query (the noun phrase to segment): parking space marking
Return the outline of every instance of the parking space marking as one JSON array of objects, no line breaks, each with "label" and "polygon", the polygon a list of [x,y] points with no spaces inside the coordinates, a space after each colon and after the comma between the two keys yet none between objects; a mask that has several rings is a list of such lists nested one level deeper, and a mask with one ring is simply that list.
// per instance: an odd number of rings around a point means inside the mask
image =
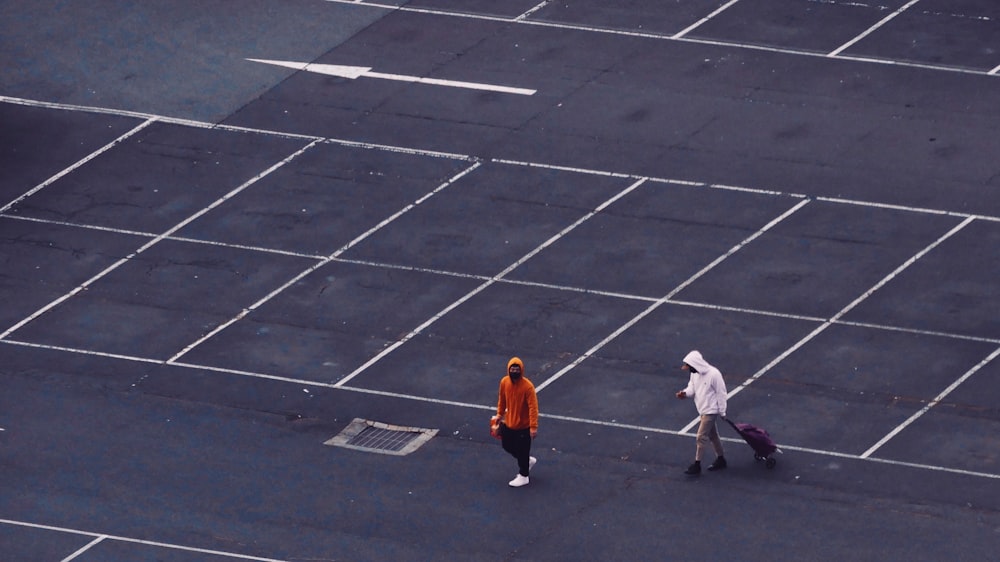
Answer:
[{"label": "parking space marking", "polygon": [[[873,294],[929,252],[960,231],[976,219],[968,217],[922,250],[907,260],[869,289],[803,338],[770,362],[741,384],[729,392],[727,396],[731,398],[739,393],[760,378],[776,365],[831,326]],[[680,431],[687,433],[699,423],[699,419],[695,418]]]},{"label": "parking space marking", "polygon": [[[198,121],[183,120],[149,114],[138,114],[129,111],[98,107],[63,104],[20,98],[13,98],[0,95],[0,101],[24,106],[125,116],[141,115],[147,119],[154,118],[159,122],[202,128],[248,132],[288,138],[323,141],[345,146],[375,149],[406,154],[474,161],[480,161],[479,156],[430,150],[417,148],[364,142],[332,137],[326,138],[285,132],[276,130],[230,126]],[[910,211],[924,214],[943,215],[996,222],[1000,222],[1000,216],[889,204],[871,201],[823,196],[808,196],[798,193],[678,179],[643,176],[651,182],[670,183],[674,184],[800,198],[808,197],[817,200],[851,205]],[[566,171],[610,177],[638,179],[639,175],[621,172],[493,158],[491,162],[560,171]]]},{"label": "parking space marking", "polygon": [[759,230],[736,245],[724,254],[718,257],[651,305],[610,334],[568,365],[537,386],[536,391],[540,392],[545,388],[582,363],[609,343],[664,304],[670,301],[670,299],[722,262],[756,239],[810,202],[810,200],[805,199],[772,220]]},{"label": "parking space marking", "polygon": [[740,0],[731,0],[724,4],[706,16],[688,27],[670,37],[676,40],[684,37],[689,33],[715,17],[726,10],[730,7],[738,2]]},{"label": "parking space marking", "polygon": [[840,52],[850,44],[846,44],[831,53],[824,53],[748,43],[742,43],[715,39],[684,36],[680,37],[652,32],[632,31],[539,20],[529,18],[519,19],[515,18],[411,7],[365,1],[359,2],[352,0],[324,0],[328,2],[395,11],[471,19],[536,26],[540,27],[661,40],[677,41],[705,45],[827,59],[832,58],[843,61],[904,67],[982,76],[997,76],[1000,72],[1000,66],[990,72],[963,67],[939,65],[906,60],[884,59],[874,57],[847,55]]},{"label": "parking space marking", "polygon": [[527,18],[534,13],[543,8],[550,3],[550,0],[545,0],[525,12],[514,18],[514,21],[521,21]]},{"label": "parking space marking", "polygon": [[824,196],[817,196],[816,200],[821,201],[867,207],[905,211],[926,214],[958,217],[965,218],[973,218],[980,220],[994,222],[1000,222],[1000,217],[978,214],[966,213],[927,208],[923,207],[916,207],[873,202],[862,201]]},{"label": "parking space marking", "polygon": [[[810,200],[819,200],[851,205],[880,207],[964,218],[963,222],[931,246],[936,245],[974,220],[1000,221],[998,217],[922,208],[907,207],[879,203],[827,197],[808,198],[804,195],[726,185],[657,178],[640,178],[645,181],[672,183],[717,189],[743,191],[804,198],[800,205]],[[301,385],[322,387],[460,407],[490,410],[493,406],[461,403],[453,401],[388,392],[347,385],[345,380],[338,383],[321,383],[261,373],[174,361],[171,365],[178,368],[188,368],[291,383]],[[887,460],[871,456],[852,455],[788,445],[781,445],[785,449],[945,472],[991,478],[1000,478],[998,474],[974,472],[938,466]],[[145,363],[164,364],[163,360],[17,341],[7,338],[8,333],[0,337],[0,343]],[[799,318],[825,323],[820,328],[834,324],[854,325],[876,329],[891,330],[994,343],[1000,343],[996,339],[983,338],[889,326],[844,321],[840,319],[846,309],[831,319]],[[313,139],[311,144],[299,150],[303,151],[318,142],[327,142],[414,154],[459,158],[479,162],[474,156],[460,155],[385,145],[378,145],[340,139],[327,139],[290,135],[299,138]],[[175,229],[159,235],[39,219],[0,214],[6,218],[64,224],[77,227],[116,231],[125,234],[153,237],[157,240],[172,239],[223,246],[238,246],[224,243],[175,237],[170,234]],[[125,111],[50,103],[0,97],[0,101],[6,101],[23,105],[48,107],[53,109],[124,115],[131,114]],[[543,415],[555,419],[677,435],[690,436],[690,427],[679,431],[552,415]],[[638,179],[635,175],[608,171],[564,167],[538,163],[494,160],[494,162],[622,178]],[[672,304],[721,309],[757,314],[789,316],[766,311],[739,309],[708,304],[671,301]],[[473,276],[488,282],[534,284],[529,282]],[[750,378],[756,379],[793,350],[790,350]],[[889,276],[896,276],[901,270],[932,248],[928,247]],[[254,129],[253,132],[288,137],[288,133]],[[200,122],[189,122],[184,124],[200,128],[215,126]],[[887,281],[888,277],[859,298],[864,299]],[[362,262],[367,265],[386,267],[404,267],[394,265]],[[629,295],[614,295],[622,298],[651,299]],[[589,291],[571,287],[554,287],[563,290]],[[263,248],[247,248],[253,250],[271,252],[277,251]],[[432,272],[447,275],[465,275],[441,271]],[[148,115],[147,120],[158,116]],[[165,123],[169,119],[158,119]]]},{"label": "parking space marking", "polygon": [[881,27],[920,1],[918,0],[910,0],[908,3],[888,15],[865,31],[827,54],[828,57],[836,57],[843,51],[850,47],[874,32]]},{"label": "parking space marking", "polygon": [[647,178],[641,178],[628,187],[616,194],[582,217],[526,254],[503,270],[445,308],[436,314],[412,331],[385,349],[338,382],[335,386],[342,386],[363,372],[399,347],[418,335],[453,310],[487,288],[500,281],[518,267],[615,202],[633,191],[646,182]]},{"label": "parking space marking", "polygon": [[420,198],[406,206],[337,250],[326,258],[300,273],[267,295],[243,310],[233,318],[217,327],[170,358],[167,363],[175,362],[198,346],[243,318],[313,272],[331,262],[344,253],[431,197],[439,193],[479,167],[482,163],[476,162]]},{"label": "parking space marking", "polygon": [[1000,348],[997,349],[975,366],[969,370],[955,381],[917,412],[882,438],[861,455],[861,458],[867,458],[903,430],[925,414],[969,378],[1000,355]]},{"label": "parking space marking", "polygon": [[94,546],[98,544],[104,540],[109,537],[106,535],[99,535],[93,540],[89,543],[70,555],[63,559],[61,562],[69,562],[75,559],[82,554],[89,550]]},{"label": "parking space marking", "polygon": [[206,207],[188,217],[155,238],[149,241],[127,256],[117,261],[66,294],[49,303],[37,311],[0,334],[0,340],[5,339],[11,334],[87,288],[91,285],[142,253],[146,251],[195,220],[212,210],[302,154],[320,142],[319,140],[314,140],[282,160],[259,173]]},{"label": "parking space marking", "polygon": [[0,102],[25,106],[67,111],[78,111],[90,113],[111,115],[141,119],[153,119],[160,123],[223,131],[268,134],[292,139],[315,140],[320,138],[312,135],[264,130],[248,127],[207,122],[119,109],[44,101],[0,95]]},{"label": "parking space marking", "polygon": [[64,560],[71,560],[81,552],[102,541],[109,540],[184,551],[258,562],[290,562],[283,560],[253,556],[230,552],[185,546],[176,544],[104,534],[75,529],[0,518],[0,524],[4,524],[43,530],[59,532],[91,537],[95,537],[94,541]]},{"label": "parking space marking", "polygon": [[[849,321],[840,319],[833,324],[967,341],[1000,344],[1000,338],[994,338],[857,321]],[[504,278],[498,282],[505,284],[549,289],[557,291],[571,292],[653,303],[660,299],[655,297],[525,280]],[[826,318],[726,305],[670,299],[668,304],[718,311],[742,313],[818,323],[827,322]],[[490,280],[491,276],[358,259],[338,257],[333,262],[388,269],[393,269],[483,281]],[[167,236],[166,240],[287,256],[320,261],[327,260],[329,256],[306,254],[284,250],[176,236]],[[155,233],[131,231],[109,227],[6,214],[0,214],[0,218],[56,225],[151,238],[157,237]],[[1000,223],[1000,218],[975,216],[979,220],[990,220]],[[650,182],[658,181],[651,178]]]},{"label": "parking space marking", "polygon": [[[172,367],[220,373],[244,377],[289,383],[299,386],[324,388],[411,401],[485,411],[495,411],[496,404],[477,404],[346,385],[320,382],[249,371],[189,363],[175,362]],[[895,466],[912,468],[937,472],[991,479],[1000,479],[1000,474],[996,473],[970,471],[963,469],[873,457],[778,443],[782,450],[800,452],[822,456],[864,461]],[[694,437],[689,432],[649,426],[575,417],[549,413],[539,413],[540,418],[605,427],[684,437]],[[0,344],[72,353],[81,355],[111,358],[142,363],[164,364],[163,360],[137,357],[6,339],[0,340]],[[723,438],[724,440],[743,443],[739,438]],[[6,522],[0,518],[0,523]]]},{"label": "parking space marking", "polygon": [[158,120],[156,116],[148,118],[137,126],[130,130],[68,167],[16,198],[0,208],[0,213],[4,213],[17,204],[94,159],[150,125]]}]

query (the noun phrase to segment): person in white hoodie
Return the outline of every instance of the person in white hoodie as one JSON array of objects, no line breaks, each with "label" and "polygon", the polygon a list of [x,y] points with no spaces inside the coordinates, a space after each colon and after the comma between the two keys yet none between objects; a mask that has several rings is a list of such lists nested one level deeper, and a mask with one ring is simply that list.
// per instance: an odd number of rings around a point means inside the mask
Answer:
[{"label": "person in white hoodie", "polygon": [[707,445],[711,443],[717,456],[716,460],[708,467],[709,471],[724,469],[727,465],[717,426],[718,419],[725,418],[727,405],[727,392],[724,380],[720,371],[706,361],[698,351],[691,351],[685,357],[681,368],[690,372],[690,379],[686,388],[676,393],[677,398],[682,399],[689,397],[693,399],[700,418],[700,422],[697,433],[695,460],[684,473],[696,476],[701,473],[701,460]]}]

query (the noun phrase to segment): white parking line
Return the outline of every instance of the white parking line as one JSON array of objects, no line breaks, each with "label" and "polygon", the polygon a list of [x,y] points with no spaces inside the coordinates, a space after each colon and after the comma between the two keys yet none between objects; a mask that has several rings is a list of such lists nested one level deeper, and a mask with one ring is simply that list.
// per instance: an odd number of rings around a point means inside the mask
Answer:
[{"label": "white parking line", "polygon": [[0,519],[0,524],[5,524],[36,529],[66,533],[91,537],[95,537],[94,541],[64,560],[71,560],[79,554],[100,542],[106,540],[116,541],[197,553],[258,562],[289,562],[291,561],[253,556],[230,552],[185,546],[176,544],[139,539],[122,536],[109,535],[76,529],[34,523],[8,519]]},{"label": "white parking line", "polygon": [[[390,393],[358,388],[345,385],[325,384],[259,373],[184,363],[174,362],[173,366],[180,368],[193,368],[252,377],[283,381],[299,384],[326,387],[365,393],[399,397],[407,399],[482,409],[492,409],[492,406],[484,406],[458,403],[450,401]],[[978,220],[999,221],[998,217],[966,214],[932,209],[908,207],[845,199],[820,197],[815,199],[832,202],[853,205],[883,207],[914,212],[962,217],[966,219],[963,225],[974,219]],[[14,341],[8,339],[2,340],[10,333],[0,336],[0,343],[47,349],[133,361],[163,364],[162,360],[129,356],[84,350]],[[46,107],[54,109],[123,115],[130,114],[124,111],[80,106],[75,106],[0,96],[0,102],[5,102],[38,107]],[[357,146],[438,157],[449,157],[465,159],[475,159],[470,156],[439,153],[403,147],[380,145],[333,139],[327,139],[327,142],[334,142],[352,146]],[[922,331],[890,326],[881,326],[862,323],[845,322],[836,317],[825,321],[828,325],[837,323],[875,328],[997,343],[996,340],[943,333]],[[551,169],[555,169],[613,177],[636,178],[632,175],[623,173],[562,167],[537,163],[515,162],[497,160],[495,162]],[[999,479],[1000,475],[985,473],[973,473],[944,467],[889,461],[868,456],[864,460],[963,474],[968,474]],[[745,190],[776,195],[791,195],[781,192],[743,188],[736,186],[730,186],[656,178],[647,178],[652,182],[658,181],[723,189]],[[252,129],[252,132],[286,137],[311,139],[315,142],[325,140],[314,137],[303,137],[277,131]],[[850,458],[861,458],[854,456],[827,451],[798,448],[800,450]],[[675,304],[706,307],[712,307],[712,305],[671,301]],[[215,125],[199,122],[185,123],[195,127],[212,127]],[[59,222],[6,215],[6,217],[43,222]],[[160,119],[156,116],[147,116],[148,119],[170,123],[170,119]],[[758,377],[773,366],[773,364],[766,367],[751,378]],[[654,428],[642,428],[643,430],[666,432],[670,431]],[[773,314],[768,312],[747,310],[748,313]],[[687,434],[689,428],[676,432],[669,432],[677,434]],[[604,424],[606,423],[590,419],[587,423]],[[782,445],[786,449],[796,450],[794,446]],[[68,224],[85,228],[105,228]],[[623,294],[623,298],[641,298]],[[130,234],[143,235],[147,234],[122,231]],[[164,239],[170,238],[169,234],[159,236]],[[516,283],[502,278],[501,282]],[[204,241],[192,240],[192,242],[213,243]],[[390,265],[380,264],[385,267],[395,267]],[[577,290],[573,288],[562,288],[566,290]],[[791,194],[796,197],[803,196]],[[956,230],[963,226],[959,225]]]},{"label": "white parking line", "polygon": [[726,10],[730,7],[738,2],[740,0],[731,0],[725,4],[724,4],[709,14],[693,24],[670,37],[673,39],[680,39],[684,37],[689,33],[715,17]]},{"label": "white parking line", "polygon": [[939,403],[966,380],[1000,355],[1000,348],[998,348],[987,357],[960,377],[921,409],[877,442],[860,456],[863,458],[867,458],[903,430],[925,414],[933,407]]},{"label": "white parking line", "polygon": [[[776,365],[828,328],[909,267],[918,260],[976,219],[969,217],[964,220],[919,252],[907,260],[869,289],[803,338],[766,365],[740,385],[730,391],[727,396],[731,398],[759,379]],[[689,432],[700,420],[696,418],[681,430],[681,432]]]},{"label": "white parking line", "polygon": [[[480,160],[474,155],[451,153],[399,146],[365,142],[336,138],[325,138],[274,130],[220,125],[208,122],[190,121],[149,114],[140,114],[144,117],[161,122],[194,127],[271,135],[287,138],[300,138],[306,140],[318,140],[345,146],[387,151],[422,156],[472,161]],[[495,158],[491,162],[604,176],[637,179],[644,176],[651,182],[671,183],[679,185],[702,186],[708,188],[801,198],[808,197],[803,194],[756,188],[638,175],[624,172],[619,172]],[[975,213],[967,213],[937,209],[889,204],[869,201],[823,196],[816,196],[815,200],[846,204],[909,211],[920,213],[973,218],[1000,223],[1000,217]],[[10,97],[0,95],[0,101],[30,107],[41,107],[60,110],[127,116],[136,116],[134,112],[97,107],[73,105]]]},{"label": "white parking line", "polygon": [[[840,325],[976,342],[1000,344],[1000,338],[994,338],[857,321],[848,321],[841,319],[833,323]],[[504,278],[499,282],[504,284],[537,287],[559,291],[572,292],[654,303],[661,299],[655,297],[525,280]],[[734,306],[670,299],[669,304],[703,309],[774,317],[818,323],[827,322],[827,318],[800,315]],[[487,281],[490,276],[366,260],[338,257],[331,261],[380,268],[410,271],[451,277]],[[167,240],[295,257],[320,261],[327,260],[330,256],[309,254],[269,248],[175,236],[168,236]],[[157,237],[155,233],[132,231],[96,225],[92,225],[17,215],[0,214],[0,218],[57,225],[152,238]],[[975,216],[979,220],[1000,220],[993,217]],[[657,181],[651,178],[650,182]]]},{"label": "white parking line", "polygon": [[920,0],[911,0],[908,3],[891,13],[862,33],[829,53],[825,56],[831,57],[835,57],[845,50],[866,37],[908,9]]},{"label": "white parking line", "polygon": [[519,21],[523,20],[527,18],[538,11],[543,8],[550,3],[550,0],[544,0],[542,2],[514,18],[514,21]]},{"label": "white parking line", "polygon": [[192,350],[272,299],[282,292],[318,269],[326,265],[351,248],[355,246],[431,197],[452,185],[460,179],[478,168],[481,164],[477,162],[437,187],[414,202],[406,206],[339,249],[331,255],[300,273],[226,322],[218,326],[201,338],[186,347],[170,358],[167,362],[173,363]]},{"label": "white parking line", "polygon": [[70,166],[54,175],[42,183],[21,195],[0,208],[0,213],[4,213],[17,204],[82,166],[153,123],[157,121],[157,117],[150,117],[142,123]]},{"label": "white parking line", "polygon": [[241,192],[317,144],[320,140],[315,140],[250,179],[209,205],[183,220],[168,230],[142,246],[132,253],[114,263],[65,295],[49,303],[37,311],[0,334],[1,341],[17,330],[36,319],[55,307],[86,289],[91,285],[192,222]]},{"label": "white parking line", "polygon": [[568,365],[536,387],[538,393],[576,367],[662,305],[668,302],[674,296],[722,262],[759,237],[782,221],[796,212],[809,202],[809,200],[803,200],[768,223],[759,230],[739,243],[724,254],[720,256],[683,282],[663,297],[624,324]]},{"label": "white parking line", "polygon": [[[330,2],[386,10],[490,21],[576,31],[660,40],[678,41],[703,45],[715,46],[809,57],[832,58],[868,64],[888,65],[973,75],[996,75],[1000,71],[1000,67],[989,73],[969,68],[939,65],[904,60],[882,59],[874,57],[852,56],[842,54],[843,49],[851,45],[846,44],[828,54],[811,51],[721,40],[683,36],[667,35],[662,33],[631,31],[573,24],[537,20],[529,18],[519,19],[514,18],[403,6],[373,2],[357,2],[353,0],[324,0]],[[680,33],[689,33],[689,29]]]},{"label": "white parking line", "polygon": [[[171,367],[228,374],[237,376],[290,383],[298,386],[324,388],[370,395],[402,399],[425,403],[458,407],[486,411],[495,411],[496,404],[479,404],[469,403],[331,383],[325,383],[255,372],[204,365],[176,362]],[[823,456],[864,461],[896,466],[913,468],[938,472],[993,479],[1000,479],[1000,473],[977,472],[941,466],[879,458],[785,444],[779,444],[781,449],[787,451],[796,451]],[[693,437],[689,432],[662,428],[583,418],[547,413],[540,413],[541,418],[653,433],[687,437]],[[110,357],[134,362],[163,364],[157,359],[117,355],[78,349],[12,340],[0,340],[0,345],[9,345],[65,352],[90,356]],[[726,438],[730,441],[743,442],[739,439]],[[0,519],[0,523],[11,522]]]},{"label": "white parking line", "polygon": [[506,268],[436,314],[408,334],[398,340],[338,382],[335,386],[342,386],[363,372],[399,347],[418,335],[451,311],[492,285],[500,281],[518,267],[551,245],[607,207],[645,183],[646,179],[642,178],[604,202],[594,209],[510,265]]},{"label": "white parking line", "polygon": [[69,562],[73,560],[90,549],[104,540],[109,537],[106,535],[99,535],[99,536],[86,545],[70,555],[63,559],[61,562]]}]

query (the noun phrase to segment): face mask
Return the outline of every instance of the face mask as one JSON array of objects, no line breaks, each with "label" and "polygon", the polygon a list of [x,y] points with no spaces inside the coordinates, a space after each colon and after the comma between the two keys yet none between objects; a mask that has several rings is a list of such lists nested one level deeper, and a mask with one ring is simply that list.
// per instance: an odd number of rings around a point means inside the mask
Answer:
[{"label": "face mask", "polygon": [[509,372],[509,376],[511,380],[515,382],[521,378],[522,374],[521,372]]}]

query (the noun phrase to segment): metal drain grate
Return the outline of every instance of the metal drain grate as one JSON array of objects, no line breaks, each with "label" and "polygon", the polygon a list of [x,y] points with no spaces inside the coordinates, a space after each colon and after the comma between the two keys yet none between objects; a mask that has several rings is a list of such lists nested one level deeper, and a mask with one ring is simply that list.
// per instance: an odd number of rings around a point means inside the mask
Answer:
[{"label": "metal drain grate", "polygon": [[437,434],[437,430],[397,426],[358,418],[353,420],[340,434],[325,442],[326,445],[337,446],[378,453],[394,455],[406,455],[413,452]]}]

